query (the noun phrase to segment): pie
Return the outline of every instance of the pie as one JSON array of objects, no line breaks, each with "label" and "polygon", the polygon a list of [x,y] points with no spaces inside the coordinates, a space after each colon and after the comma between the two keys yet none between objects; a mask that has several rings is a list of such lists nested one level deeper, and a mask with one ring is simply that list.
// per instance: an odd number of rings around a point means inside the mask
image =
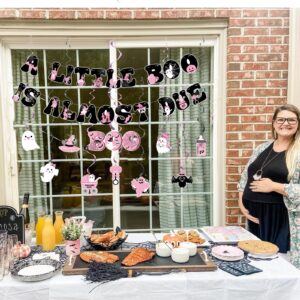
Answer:
[{"label": "pie", "polygon": [[271,255],[269,256],[276,254],[279,250],[279,248],[274,244],[269,242],[257,240],[244,240],[246,241],[242,241],[238,242],[238,247],[243,250],[251,254],[258,255]]}]

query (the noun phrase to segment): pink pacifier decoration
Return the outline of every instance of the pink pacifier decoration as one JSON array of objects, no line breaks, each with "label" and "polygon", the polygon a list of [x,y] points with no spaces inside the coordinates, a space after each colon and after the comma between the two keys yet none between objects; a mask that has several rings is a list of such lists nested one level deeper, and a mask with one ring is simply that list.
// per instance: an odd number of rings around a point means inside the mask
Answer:
[{"label": "pink pacifier decoration", "polygon": [[105,149],[105,145],[104,141],[105,139],[105,135],[103,132],[99,131],[89,131],[88,134],[89,139],[89,143],[86,147],[87,150],[91,151],[95,151],[95,152],[99,151],[103,151]]},{"label": "pink pacifier decoration", "polygon": [[122,141],[122,145],[125,150],[131,151],[135,151],[140,147],[141,143],[141,138],[137,132],[133,131],[127,131],[123,136]]},{"label": "pink pacifier decoration", "polygon": [[59,171],[60,170],[56,169],[56,165],[50,162],[43,166],[41,167],[40,172],[44,175],[41,175],[41,180],[44,182],[51,182],[54,176],[58,176]]},{"label": "pink pacifier decoration", "polygon": [[119,182],[120,178],[120,174],[122,171],[122,167],[118,165],[114,165],[109,168],[111,169],[109,169],[112,175],[112,181],[114,185],[117,185]]},{"label": "pink pacifier decoration", "polygon": [[105,137],[105,147],[109,150],[114,151],[119,150],[122,146],[122,135],[117,131],[113,130],[109,132],[108,132]]},{"label": "pink pacifier decoration", "polygon": [[98,186],[98,181],[99,179],[100,181],[101,177],[96,178],[94,174],[85,174],[81,179],[81,183],[82,193],[85,194],[96,194],[98,193],[97,184]]},{"label": "pink pacifier decoration", "polygon": [[139,197],[143,195],[143,193],[147,192],[150,187],[148,180],[141,176],[139,178],[135,179],[132,180],[131,183],[132,188],[136,191],[136,197]]},{"label": "pink pacifier decoration", "polygon": [[156,146],[158,153],[160,153],[161,154],[170,152],[171,148],[170,141],[170,136],[169,134],[165,132],[160,135],[157,140]]},{"label": "pink pacifier decoration", "polygon": [[75,146],[76,139],[74,135],[72,135],[67,139],[62,141],[63,146],[59,146],[59,149],[64,152],[69,153],[74,153],[79,151],[80,149],[79,147]]}]

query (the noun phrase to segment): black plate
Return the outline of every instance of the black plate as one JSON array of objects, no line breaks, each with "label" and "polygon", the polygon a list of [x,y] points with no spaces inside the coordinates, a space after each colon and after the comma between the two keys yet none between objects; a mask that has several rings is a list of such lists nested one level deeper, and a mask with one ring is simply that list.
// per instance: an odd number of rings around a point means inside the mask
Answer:
[{"label": "black plate", "polygon": [[[38,260],[27,260],[21,261],[14,265],[14,266],[11,272],[12,277],[18,280],[23,281],[29,282],[40,281],[50,278],[61,271],[62,264],[58,261],[47,258],[44,259]],[[46,273],[34,275],[27,276],[21,275],[18,274],[20,270],[24,269],[24,268],[32,266],[36,266],[37,265],[49,265],[54,267],[54,270],[50,271]]]},{"label": "black plate", "polygon": [[94,243],[89,239],[91,238],[86,239],[91,246],[96,250],[107,250],[105,251],[115,250],[119,248],[123,242],[127,239],[128,235],[127,235],[122,239],[117,240],[115,243],[114,243],[109,246],[108,246],[104,243]]}]

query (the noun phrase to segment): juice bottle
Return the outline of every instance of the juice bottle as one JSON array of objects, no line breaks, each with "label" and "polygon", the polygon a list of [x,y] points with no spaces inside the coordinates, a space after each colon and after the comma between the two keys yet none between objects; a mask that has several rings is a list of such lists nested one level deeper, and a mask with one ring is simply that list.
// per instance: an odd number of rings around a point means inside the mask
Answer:
[{"label": "juice bottle", "polygon": [[64,224],[63,218],[63,211],[56,211],[55,214],[55,221],[54,225],[55,233],[55,239],[56,245],[61,244],[62,244],[64,240],[62,234],[62,228]]},{"label": "juice bottle", "polygon": [[46,217],[45,215],[45,221],[44,226],[42,232],[42,247],[43,251],[50,251],[54,249],[56,245],[55,240],[55,231],[52,220],[52,216],[51,215],[47,215]]},{"label": "juice bottle", "polygon": [[38,218],[36,226],[36,245],[42,245],[42,232],[45,220],[45,214],[44,212],[40,212],[38,215]]}]

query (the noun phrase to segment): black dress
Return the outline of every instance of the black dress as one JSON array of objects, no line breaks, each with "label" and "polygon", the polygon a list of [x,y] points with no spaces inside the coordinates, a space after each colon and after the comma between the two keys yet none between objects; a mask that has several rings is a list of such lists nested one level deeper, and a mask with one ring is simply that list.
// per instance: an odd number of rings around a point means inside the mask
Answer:
[{"label": "black dress", "polygon": [[278,246],[280,252],[285,253],[290,249],[290,238],[288,214],[281,194],[274,192],[268,193],[252,192],[249,188],[250,183],[254,181],[253,176],[264,164],[262,178],[268,178],[275,182],[282,183],[288,183],[287,177],[288,175],[288,171],[285,160],[285,151],[279,152],[275,152],[273,149],[273,143],[268,147],[266,148],[248,168],[248,180],[243,193],[243,201],[245,208],[249,210],[249,214],[259,219],[259,225],[251,221],[248,221],[249,231],[258,237],[262,240],[272,242]]}]

